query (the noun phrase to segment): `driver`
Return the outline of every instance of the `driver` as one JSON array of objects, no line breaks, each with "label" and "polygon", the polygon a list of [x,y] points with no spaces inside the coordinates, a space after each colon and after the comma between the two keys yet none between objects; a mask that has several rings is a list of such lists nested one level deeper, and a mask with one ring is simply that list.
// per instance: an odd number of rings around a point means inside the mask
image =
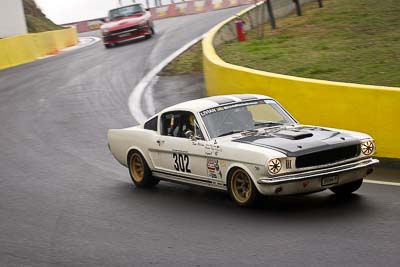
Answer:
[{"label": "driver", "polygon": [[190,133],[191,131],[194,136],[195,122],[195,118],[193,114],[190,114],[186,122],[183,126],[183,132],[186,137],[190,136],[189,135],[189,131]]}]

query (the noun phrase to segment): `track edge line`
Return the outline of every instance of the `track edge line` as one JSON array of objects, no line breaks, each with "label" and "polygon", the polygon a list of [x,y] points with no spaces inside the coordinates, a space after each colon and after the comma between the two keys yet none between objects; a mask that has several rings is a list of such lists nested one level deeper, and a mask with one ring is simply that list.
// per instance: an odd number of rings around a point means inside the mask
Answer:
[{"label": "track edge line", "polygon": [[[167,65],[173,60],[187,50],[196,43],[203,39],[206,34],[206,32],[198,37],[192,40],[174,52],[162,61],[147,73],[139,82],[132,91],[129,97],[128,104],[131,114],[134,118],[139,124],[143,123],[147,118],[141,107],[142,100],[143,94],[146,89],[156,75]],[[148,102],[153,103],[152,95]],[[154,106],[150,108],[154,110]]]}]

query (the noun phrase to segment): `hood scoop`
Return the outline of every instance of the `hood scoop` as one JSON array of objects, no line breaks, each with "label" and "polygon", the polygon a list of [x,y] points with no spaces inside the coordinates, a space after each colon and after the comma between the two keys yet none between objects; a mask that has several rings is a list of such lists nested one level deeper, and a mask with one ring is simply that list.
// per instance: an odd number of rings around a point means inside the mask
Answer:
[{"label": "hood scoop", "polygon": [[298,140],[312,137],[313,135],[313,133],[309,132],[293,130],[282,130],[272,135],[282,138],[293,140]]}]

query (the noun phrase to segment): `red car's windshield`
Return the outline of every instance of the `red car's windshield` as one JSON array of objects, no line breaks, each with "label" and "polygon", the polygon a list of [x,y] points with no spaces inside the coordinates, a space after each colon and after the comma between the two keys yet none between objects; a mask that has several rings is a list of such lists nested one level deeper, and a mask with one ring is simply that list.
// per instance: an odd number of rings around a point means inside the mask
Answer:
[{"label": "red car's windshield", "polygon": [[109,19],[110,21],[115,19],[130,16],[134,14],[143,13],[144,13],[144,11],[141,5],[131,5],[133,6],[120,7],[122,8],[114,9],[109,11]]}]

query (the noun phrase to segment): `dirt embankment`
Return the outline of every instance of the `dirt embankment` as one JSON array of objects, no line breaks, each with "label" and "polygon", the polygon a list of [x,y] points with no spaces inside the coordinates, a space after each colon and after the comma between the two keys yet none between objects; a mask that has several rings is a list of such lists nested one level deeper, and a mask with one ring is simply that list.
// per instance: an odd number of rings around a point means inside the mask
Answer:
[{"label": "dirt embankment", "polygon": [[23,0],[24,9],[28,31],[29,33],[33,33],[46,31],[62,29],[62,27],[58,26],[45,16],[45,15],[41,10],[36,4],[34,0]]}]

